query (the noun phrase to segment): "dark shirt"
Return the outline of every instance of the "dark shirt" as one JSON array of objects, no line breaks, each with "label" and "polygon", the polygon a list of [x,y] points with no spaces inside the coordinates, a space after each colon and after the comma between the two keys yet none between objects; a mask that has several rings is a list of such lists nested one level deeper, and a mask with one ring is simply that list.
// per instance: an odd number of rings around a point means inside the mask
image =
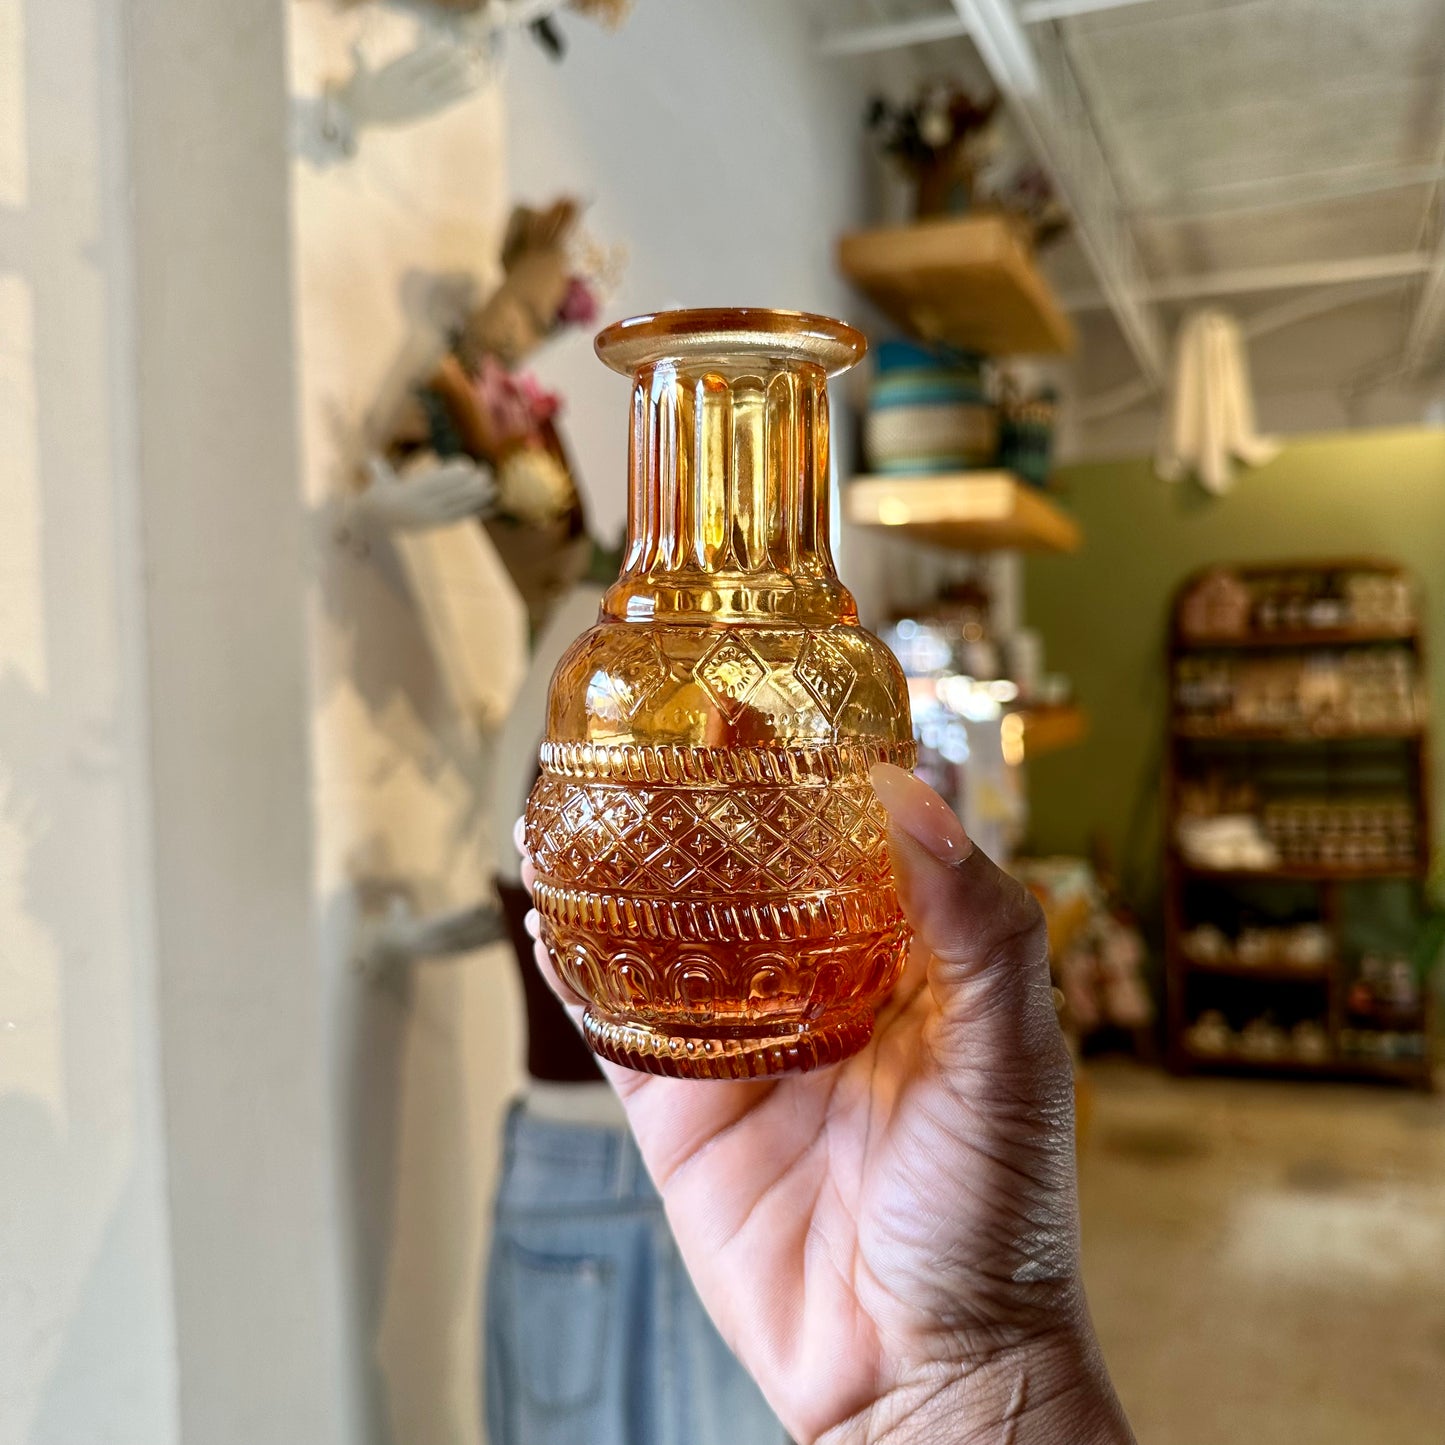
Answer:
[{"label": "dark shirt", "polygon": [[527,1027],[527,1073],[537,1080],[568,1083],[596,1081],[601,1078],[600,1070],[569,1016],[538,970],[533,955],[533,939],[525,932],[524,919],[532,903],[523,885],[498,878],[495,883],[523,984]]}]

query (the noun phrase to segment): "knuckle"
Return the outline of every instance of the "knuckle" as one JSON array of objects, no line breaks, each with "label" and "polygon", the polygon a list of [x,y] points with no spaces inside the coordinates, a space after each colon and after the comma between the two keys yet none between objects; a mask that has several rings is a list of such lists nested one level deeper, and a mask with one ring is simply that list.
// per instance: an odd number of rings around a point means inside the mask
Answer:
[{"label": "knuckle", "polygon": [[1048,959],[1047,923],[1042,907],[1033,894],[1016,880],[1009,879],[1005,895],[998,910],[995,936],[991,942],[990,953],[995,961],[1015,961],[1033,964]]}]

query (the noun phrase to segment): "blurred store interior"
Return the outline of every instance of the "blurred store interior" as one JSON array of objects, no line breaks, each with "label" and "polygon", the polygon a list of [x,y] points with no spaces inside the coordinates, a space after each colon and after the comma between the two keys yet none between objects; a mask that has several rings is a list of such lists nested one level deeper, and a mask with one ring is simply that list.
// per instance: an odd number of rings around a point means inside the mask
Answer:
[{"label": "blurred store interior", "polygon": [[[626,514],[627,387],[592,352],[605,322],[674,307],[742,305],[823,312],[866,331],[869,358],[832,386],[833,523],[840,574],[906,671],[922,774],[1046,906],[1061,1015],[1075,1060],[1085,1273],[1106,1356],[1141,1441],[1439,1445],[1445,1418],[1445,1108],[1439,1093],[1445,770],[1430,764],[1445,688],[1445,0],[0,0],[0,1118],[0,1445],[487,1445],[485,1293],[507,1110],[530,1089],[522,985],[503,903],[518,874],[511,830],[530,786],[548,673],[616,573]],[[467,430],[475,410],[506,432],[499,452]]]}]

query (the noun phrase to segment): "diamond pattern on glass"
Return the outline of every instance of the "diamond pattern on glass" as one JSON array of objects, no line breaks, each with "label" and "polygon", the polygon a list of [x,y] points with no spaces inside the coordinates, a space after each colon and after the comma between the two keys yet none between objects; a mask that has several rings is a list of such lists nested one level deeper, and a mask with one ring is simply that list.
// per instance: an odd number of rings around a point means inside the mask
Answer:
[{"label": "diamond pattern on glass", "polygon": [[649,872],[659,877],[669,886],[676,887],[683,883],[695,870],[693,863],[676,848],[667,848],[648,861]]},{"label": "diamond pattern on glass", "polygon": [[750,877],[753,872],[734,851],[725,851],[712,864],[707,872],[726,889],[737,889],[745,878]]},{"label": "diamond pattern on glass", "polygon": [[743,859],[756,863],[762,863],[776,851],[782,841],[778,834],[761,822],[754,822],[746,827],[732,838],[732,847]]},{"label": "diamond pattern on glass", "polygon": [[623,887],[639,871],[641,864],[624,849],[615,844],[604,849],[593,858],[584,880],[598,887],[611,890]]},{"label": "diamond pattern on glass", "polygon": [[774,883],[786,889],[798,888],[813,863],[808,855],[790,844],[786,844],[767,860],[767,874]]},{"label": "diamond pattern on glass", "polygon": [[681,852],[699,866],[706,867],[729,851],[729,841],[706,823],[699,823],[678,841],[677,846]]},{"label": "diamond pattern on glass", "polygon": [[738,639],[727,636],[714,645],[696,667],[694,675],[729,722],[735,722],[742,712],[749,696],[768,674],[768,668]]},{"label": "diamond pattern on glass", "polygon": [[820,817],[838,834],[846,836],[856,827],[860,818],[860,810],[848,796],[840,790],[830,790],[826,801],[820,812]]},{"label": "diamond pattern on glass", "polygon": [[667,846],[668,838],[645,822],[629,831],[623,842],[628,853],[639,861],[647,861]]},{"label": "diamond pattern on glass", "polygon": [[809,638],[806,650],[796,669],[797,675],[818,701],[829,719],[835,723],[858,678],[854,665],[836,646],[820,635],[814,635]]},{"label": "diamond pattern on glass", "polygon": [[674,837],[690,827],[694,820],[695,815],[691,808],[683,798],[674,796],[667,799],[662,806],[650,815],[648,820],[670,837]]},{"label": "diamond pattern on glass", "polygon": [[669,665],[662,655],[655,635],[649,634],[638,637],[627,649],[608,657],[608,672],[605,676],[613,699],[623,718],[630,721],[670,675]]},{"label": "diamond pattern on glass", "polygon": [[754,814],[730,794],[725,794],[720,803],[710,809],[709,817],[713,825],[727,835],[738,833],[752,818]]},{"label": "diamond pattern on glass", "polygon": [[789,790],[768,798],[761,808],[774,828],[785,836],[791,836],[803,827],[810,819],[811,815],[800,795],[804,790]]},{"label": "diamond pattern on glass", "polygon": [[570,789],[561,809],[561,817],[569,829],[574,833],[582,832],[592,824],[594,816],[592,802],[584,789],[580,788]]},{"label": "diamond pattern on glass", "polygon": [[645,811],[643,804],[631,794],[615,789],[601,793],[596,808],[598,818],[612,835],[619,838],[625,835],[627,831]]},{"label": "diamond pattern on glass", "polygon": [[815,819],[803,826],[795,835],[795,842],[808,853],[816,857],[828,851],[834,840],[834,835],[829,829]]},{"label": "diamond pattern on glass", "polygon": [[666,788],[616,782],[582,782],[543,777],[532,805],[529,845],[541,871],[565,886],[617,891],[662,889],[694,898],[720,894],[795,894],[872,886],[887,874],[884,834],[875,817],[879,811],[863,776],[825,787],[815,785]]},{"label": "diamond pattern on glass", "polygon": [[848,842],[839,842],[818,857],[818,862],[831,879],[839,882],[854,881],[867,864],[869,856]]}]

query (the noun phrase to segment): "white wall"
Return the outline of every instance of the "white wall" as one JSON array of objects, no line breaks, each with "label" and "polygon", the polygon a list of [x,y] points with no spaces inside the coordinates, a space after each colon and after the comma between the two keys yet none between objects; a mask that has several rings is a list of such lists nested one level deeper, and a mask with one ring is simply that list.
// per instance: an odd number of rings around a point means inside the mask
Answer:
[{"label": "white wall", "polygon": [[[421,912],[466,905],[486,896],[491,875],[486,750],[451,711],[393,550],[383,540],[362,556],[333,540],[337,503],[355,488],[366,447],[383,441],[398,400],[421,375],[461,297],[490,283],[507,210],[501,94],[494,86],[468,103],[407,129],[365,133],[354,161],[321,169],[302,159],[293,165],[296,328],[306,507],[313,512],[310,710],[315,757],[313,879],[322,926],[320,967],[332,1029],[327,1066],[350,1290],[347,1328],[364,1418],[359,1439],[425,1445],[476,1440],[479,1405],[476,1321],[480,1264],[500,1109],[517,1082],[517,1001],[506,955],[500,948],[455,961],[419,964],[403,991],[364,987],[348,966],[356,918],[390,892],[405,894]],[[347,14],[328,4],[289,5],[292,92],[309,97],[349,69],[351,44],[361,44],[371,64],[382,63],[409,45],[415,29],[407,17],[372,6]],[[524,656],[523,623],[497,562],[494,643],[498,667]]]},{"label": "white wall", "polygon": [[306,558],[298,456],[291,284],[284,8],[257,0],[133,0],[125,7],[136,317],[137,434],[144,554],[158,972],[182,1434],[188,1445],[253,1445],[260,1441],[343,1442],[356,1436],[341,1328],[345,1313],[334,1124],[328,1105],[329,992],[316,956],[304,595]]},{"label": "white wall", "polygon": [[[861,121],[866,94],[862,72],[848,64],[820,60],[804,6],[770,0],[640,0],[626,24],[613,34],[563,13],[568,53],[559,65],[531,46],[517,48],[508,76],[508,147],[512,184],[518,198],[539,201],[564,190],[590,201],[586,224],[600,242],[625,244],[628,258],[623,285],[607,307],[607,319],[683,305],[761,305],[820,311],[849,319],[863,314],[858,298],[840,280],[833,260],[837,236],[864,217],[865,158]],[[613,536],[623,523],[628,388],[593,357],[590,335],[577,332],[548,347],[535,368],[567,398],[565,422],[600,536]],[[849,461],[847,417],[839,410],[835,452],[845,470]]]},{"label": "white wall", "polygon": [[66,1445],[100,1439],[168,1445],[177,1439],[176,1367],[159,1090],[135,451],[136,422],[120,36],[107,0],[0,0],[0,775],[0,1443]]},{"label": "white wall", "polygon": [[[441,311],[468,277],[485,286],[509,200],[573,189],[594,200],[590,226],[631,253],[615,315],[669,304],[744,301],[858,314],[831,268],[835,233],[862,211],[854,72],[819,67],[796,6],[645,0],[615,36],[566,16],[572,51],[560,67],[519,41],[506,84],[431,123],[365,140],[355,163],[322,172],[285,159],[287,33],[291,90],[314,94],[358,38],[377,59],[404,42],[410,22],[389,8],[203,0],[0,0],[0,875],[0,1444],[478,1443],[478,1286],[501,1110],[518,1077],[520,1004],[505,953],[422,966],[400,994],[362,989],[347,967],[356,912],[389,888],[427,909],[475,900],[493,868],[490,745],[477,748],[451,713],[398,570],[385,545],[363,558],[333,542],[334,506]],[[621,525],[625,390],[576,335],[548,351],[538,368],[568,396],[567,422],[600,532]],[[499,656],[522,647],[519,633],[498,629]]]},{"label": "white wall", "polygon": [[294,418],[282,9],[224,0],[0,0],[0,739],[0,1440],[28,1445],[325,1442],[355,1439],[353,1397],[343,1384],[337,1204],[313,905],[300,495]]}]

